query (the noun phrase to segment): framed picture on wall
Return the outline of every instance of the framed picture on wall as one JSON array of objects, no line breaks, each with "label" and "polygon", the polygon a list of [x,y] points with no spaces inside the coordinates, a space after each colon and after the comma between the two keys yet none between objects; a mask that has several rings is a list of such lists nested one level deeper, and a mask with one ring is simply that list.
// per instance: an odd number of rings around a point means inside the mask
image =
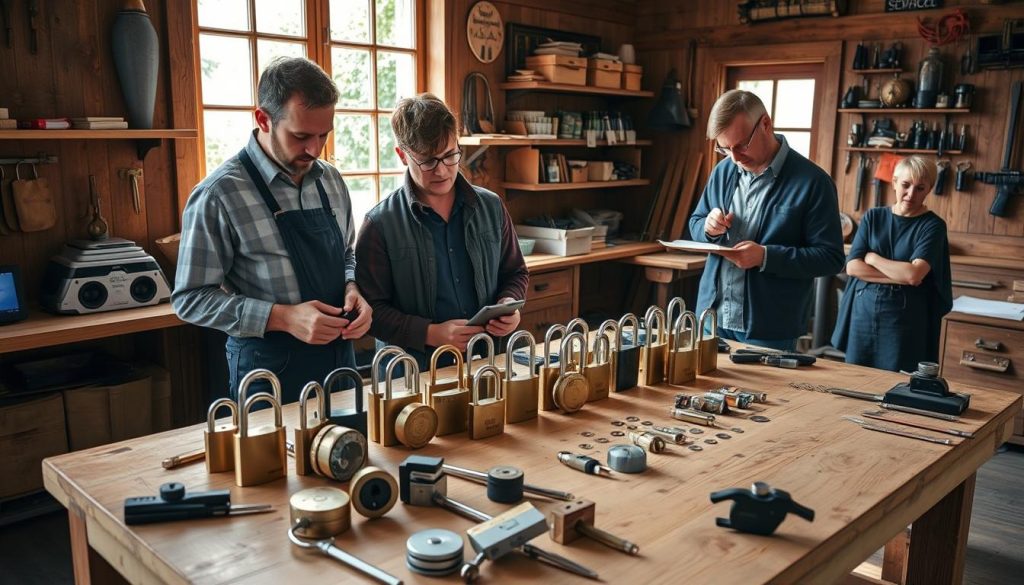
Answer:
[{"label": "framed picture on wall", "polygon": [[600,51],[601,45],[601,38],[597,36],[531,26],[514,23],[507,23],[506,28],[506,75],[514,74],[516,70],[526,68],[526,57],[532,54],[538,45],[548,41],[575,42],[582,44],[584,56]]}]

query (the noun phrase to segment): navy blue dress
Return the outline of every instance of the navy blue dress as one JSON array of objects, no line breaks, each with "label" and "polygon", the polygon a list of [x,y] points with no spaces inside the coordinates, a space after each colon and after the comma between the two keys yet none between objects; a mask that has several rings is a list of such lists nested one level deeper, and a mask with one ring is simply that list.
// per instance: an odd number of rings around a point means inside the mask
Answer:
[{"label": "navy blue dress", "polygon": [[893,371],[914,371],[919,361],[937,361],[941,319],[952,308],[952,292],[946,224],[940,217],[930,211],[915,217],[896,216],[888,206],[869,209],[862,218],[847,260],[862,259],[872,251],[890,260],[906,262],[921,259],[928,262],[930,270],[920,286],[878,284],[866,282],[851,276],[843,296],[832,341],[833,346],[846,352],[846,362]]}]

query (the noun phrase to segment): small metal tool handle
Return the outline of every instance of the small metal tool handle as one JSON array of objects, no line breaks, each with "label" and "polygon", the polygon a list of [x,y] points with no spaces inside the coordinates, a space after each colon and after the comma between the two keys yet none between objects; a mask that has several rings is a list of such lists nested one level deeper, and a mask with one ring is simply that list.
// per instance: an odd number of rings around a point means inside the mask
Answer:
[{"label": "small metal tool handle", "polygon": [[402,580],[348,553],[334,545],[330,540],[321,540],[316,542],[316,547],[322,552],[328,556],[361,572],[382,583],[389,585],[402,585]]},{"label": "small metal tool handle", "polygon": [[[475,470],[444,464],[442,469],[450,475],[478,483],[486,485],[487,481],[487,474]],[[572,493],[536,486],[529,484],[523,484],[523,492],[564,501],[571,501],[576,498]]]},{"label": "small metal tool handle", "polygon": [[832,394],[857,399],[865,400],[875,402],[881,402],[884,397],[878,394],[847,389],[843,388],[828,388],[828,392]]},{"label": "small metal tool handle", "polygon": [[439,493],[435,492],[431,500],[438,506],[461,515],[477,522],[485,522],[491,519],[492,517],[476,509],[451,499]]},{"label": "small metal tool handle", "polygon": [[887,403],[881,403],[882,408],[894,411],[910,413],[951,422],[956,422],[960,420],[960,416],[941,413],[910,407]]},{"label": "small metal tool handle", "polygon": [[575,525],[575,529],[581,534],[597,541],[616,550],[620,550],[631,555],[637,555],[639,552],[639,545],[615,535],[586,522],[578,521]]},{"label": "small metal tool handle", "polygon": [[522,550],[527,556],[549,564],[562,570],[595,580],[599,579],[598,573],[584,566],[559,555],[552,553],[528,543],[522,545]]},{"label": "small metal tool handle", "polygon": [[482,552],[480,552],[470,561],[463,565],[460,571],[460,575],[465,583],[473,583],[479,576],[480,568],[487,556]]}]

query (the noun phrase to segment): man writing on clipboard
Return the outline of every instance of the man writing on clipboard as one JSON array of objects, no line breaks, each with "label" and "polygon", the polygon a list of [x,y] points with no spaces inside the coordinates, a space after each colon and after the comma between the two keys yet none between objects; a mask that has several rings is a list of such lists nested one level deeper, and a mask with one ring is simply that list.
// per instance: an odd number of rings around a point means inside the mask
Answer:
[{"label": "man writing on clipboard", "polygon": [[[491,319],[482,326],[466,324],[483,306],[525,298],[529,275],[508,213],[497,194],[471,184],[458,172],[461,152],[458,146],[455,115],[441,100],[429,93],[401,100],[392,116],[397,155],[407,167],[404,184],[367,213],[356,244],[357,280],[375,315],[369,332],[382,343],[400,346],[416,358],[423,371],[436,347],[450,343],[463,352],[471,336],[484,331],[497,338],[514,332],[520,321],[519,311]],[[438,366],[451,364],[442,360]]]}]

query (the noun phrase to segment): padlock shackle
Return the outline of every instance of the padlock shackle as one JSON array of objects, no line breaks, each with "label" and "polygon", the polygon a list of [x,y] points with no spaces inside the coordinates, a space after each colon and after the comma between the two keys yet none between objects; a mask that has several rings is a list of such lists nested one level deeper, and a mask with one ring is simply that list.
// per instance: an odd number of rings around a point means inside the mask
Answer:
[{"label": "padlock shackle", "polygon": [[[430,360],[429,382],[431,387],[437,383],[437,363],[440,357],[446,353],[452,353],[455,357],[455,364],[457,369],[456,378],[458,382],[458,386],[461,388],[464,369],[464,362],[462,353],[454,345],[446,344],[437,348],[433,353]],[[469,346],[466,347],[468,352]]]},{"label": "padlock shackle", "polygon": [[676,296],[671,299],[667,305],[665,313],[666,321],[668,323],[674,323],[673,317],[674,309],[677,309],[680,316],[687,310],[685,300],[681,297]]},{"label": "padlock shackle", "polygon": [[[707,308],[702,313],[700,317],[699,324],[698,340],[701,341],[717,337],[717,312],[712,308]],[[705,319],[710,315],[712,322],[712,332],[710,338],[705,338]]]},{"label": "padlock shackle", "polygon": [[[691,350],[696,347],[697,324],[695,314],[691,311],[684,311],[681,316],[676,319],[673,328],[671,351],[679,351],[684,349]],[[680,341],[686,328],[687,320],[690,325],[687,347],[682,347]]]},{"label": "padlock shackle", "polygon": [[208,409],[207,416],[208,432],[212,433],[215,432],[216,413],[220,407],[224,406],[228,407],[231,413],[232,421],[233,425],[237,428],[239,422],[238,409],[237,404],[229,398],[220,398],[213,402]]},{"label": "padlock shackle", "polygon": [[305,385],[300,393],[299,402],[299,430],[304,431],[308,429],[307,424],[307,403],[311,394],[315,393],[318,407],[318,422],[322,424],[330,413],[325,414],[326,401],[324,388],[317,381],[310,381]]},{"label": "padlock shackle", "polygon": [[[567,334],[562,340],[559,356],[559,373],[560,377],[566,374],[566,366],[569,355],[578,354],[580,358],[578,365],[578,373],[583,374],[583,368],[587,361],[587,351],[586,340],[581,332],[576,332]],[[578,342],[580,348],[579,352],[573,351],[573,342]]]},{"label": "padlock shackle", "polygon": [[616,351],[625,351],[624,339],[623,336],[627,325],[631,324],[633,326],[634,342],[631,347],[635,347],[639,345],[639,321],[635,314],[631,313],[627,313],[622,316],[618,322],[618,330],[616,334]]},{"label": "padlock shackle", "polygon": [[514,372],[514,364],[513,351],[517,342],[523,338],[527,341],[529,349],[529,362],[527,379],[534,377],[534,365],[536,354],[536,344],[535,339],[532,334],[527,330],[520,330],[513,333],[508,340],[506,350],[505,377],[507,382],[511,382]]},{"label": "padlock shackle", "polygon": [[495,348],[493,340],[487,332],[481,332],[471,337],[466,347],[465,361],[466,375],[472,375],[473,371],[473,350],[478,342],[484,341],[488,352],[487,365],[495,365]]},{"label": "padlock shackle", "polygon": [[[661,343],[666,341],[666,324],[664,311],[659,307],[652,305],[646,310],[644,319],[646,331],[645,345],[649,347],[653,346],[656,342]],[[655,327],[654,323],[657,323],[657,327]]]},{"label": "padlock shackle", "polygon": [[274,397],[280,405],[282,401],[282,390],[280,382],[276,375],[268,369],[258,368],[250,371],[244,376],[239,384],[239,397],[238,404],[240,408],[244,408],[244,406],[248,401],[248,389],[251,384],[258,380],[266,380],[270,383]]},{"label": "padlock shackle", "polygon": [[[380,395],[379,386],[379,377],[380,364],[385,357],[392,355],[400,356],[405,354],[404,350],[397,346],[389,345],[383,347],[376,352],[371,364],[371,376],[370,393],[375,396]],[[408,386],[410,378],[407,372],[405,379]]]},{"label": "padlock shackle", "polygon": [[331,395],[332,389],[338,381],[346,378],[352,381],[354,385],[352,389],[355,393],[354,404],[356,413],[363,413],[363,379],[357,370],[347,367],[342,367],[334,370],[327,374],[322,385],[324,390],[325,396],[323,411],[326,417],[330,417],[332,412],[331,403]]},{"label": "padlock shackle", "polygon": [[590,330],[589,326],[585,320],[579,317],[577,317],[570,320],[566,326],[567,333],[572,333],[578,328],[583,334],[585,337],[589,337]]},{"label": "padlock shackle", "polygon": [[594,365],[604,365],[610,363],[610,351],[611,344],[609,338],[603,334],[598,334],[593,341],[592,355],[594,356]]},{"label": "padlock shackle", "polygon": [[566,325],[556,324],[550,327],[545,334],[543,349],[544,355],[544,361],[543,365],[546,367],[551,367],[550,358],[551,353],[550,348],[550,344],[557,332],[563,340],[566,335],[567,331]]},{"label": "padlock shackle", "polygon": [[494,400],[500,400],[504,399],[503,385],[501,383],[501,371],[494,365],[488,364],[481,367],[478,371],[473,374],[472,383],[471,405],[478,405],[480,400],[480,388],[481,382],[485,376],[491,376],[494,380]]},{"label": "padlock shackle", "polygon": [[271,395],[264,393],[257,393],[246,400],[239,418],[239,436],[242,438],[248,438],[248,418],[252,408],[257,403],[263,401],[270,403],[274,411],[275,427],[282,427],[282,411],[280,403]]},{"label": "padlock shackle", "polygon": [[600,324],[596,330],[599,336],[607,336],[608,331],[611,331],[609,342],[614,341],[618,334],[619,326],[617,321],[611,319],[607,319]]},{"label": "padlock shackle", "polygon": [[389,400],[393,398],[392,383],[393,370],[400,363],[406,363],[406,374],[408,375],[411,369],[414,385],[408,394],[422,394],[420,383],[420,374],[418,364],[412,356],[404,352],[389,362],[386,369],[386,373],[384,399]]}]

